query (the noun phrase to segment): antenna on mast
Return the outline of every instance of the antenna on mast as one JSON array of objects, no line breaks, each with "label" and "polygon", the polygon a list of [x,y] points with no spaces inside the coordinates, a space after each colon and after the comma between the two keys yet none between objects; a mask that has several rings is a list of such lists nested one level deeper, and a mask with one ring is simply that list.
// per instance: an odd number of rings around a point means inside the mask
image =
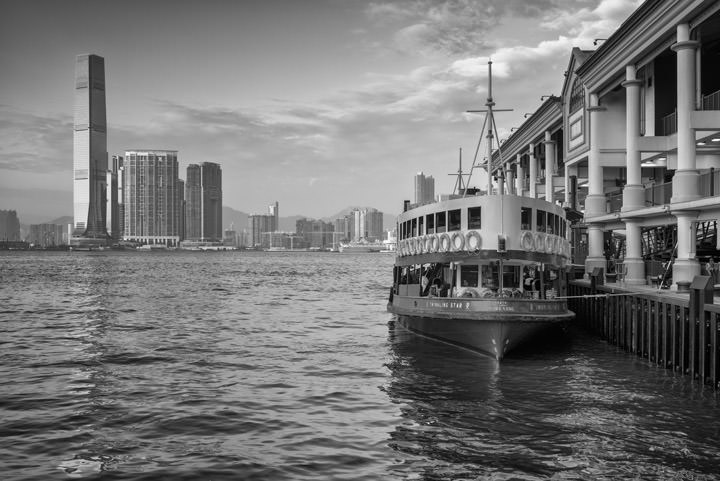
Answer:
[{"label": "antenna on mast", "polygon": [[[488,177],[488,195],[492,194],[492,184],[493,174],[496,170],[500,170],[500,176],[504,173],[502,169],[503,163],[499,143],[497,143],[497,150],[499,158],[499,162],[497,167],[493,167],[492,159],[493,145],[493,138],[498,139],[497,130],[493,112],[499,112],[512,111],[512,109],[492,109],[495,105],[492,95],[492,61],[488,60],[488,97],[485,105],[487,108],[483,110],[468,110],[467,113],[478,113],[485,112],[486,116],[483,124],[482,131],[484,131],[487,124],[487,132],[486,136],[487,142],[487,160],[486,169]],[[482,136],[479,141],[470,171],[469,176],[472,174],[472,170],[477,167],[476,162],[482,140]]]},{"label": "antenna on mast", "polygon": [[462,166],[462,147],[459,150],[459,165],[457,173],[453,174],[447,174],[452,176],[456,176],[455,184],[453,190],[453,194],[457,194],[461,192],[465,193],[466,189],[466,183],[462,177],[471,175],[463,173]]}]

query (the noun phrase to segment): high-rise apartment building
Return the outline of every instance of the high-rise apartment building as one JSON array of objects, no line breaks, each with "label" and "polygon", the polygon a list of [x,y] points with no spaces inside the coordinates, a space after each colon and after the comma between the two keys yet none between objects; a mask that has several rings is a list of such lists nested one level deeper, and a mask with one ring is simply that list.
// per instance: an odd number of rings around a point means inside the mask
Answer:
[{"label": "high-rise apartment building", "polygon": [[351,238],[354,242],[362,239],[371,242],[383,239],[383,213],[373,208],[364,208],[362,209],[355,209],[352,213],[352,218],[350,228]]},{"label": "high-rise apartment building", "polygon": [[108,186],[110,194],[108,196],[109,205],[107,210],[108,214],[108,232],[114,240],[122,240],[124,225],[123,183],[123,156],[114,155],[112,158],[112,164],[111,169],[108,173]]},{"label": "high-rise apartment building", "polygon": [[31,244],[36,247],[46,248],[60,246],[65,244],[65,229],[63,225],[51,224],[35,224],[30,226],[30,231],[28,241]]},{"label": "high-rise apartment building", "polygon": [[0,241],[20,241],[20,223],[16,210],[0,210]]},{"label": "high-rise apartment building", "polygon": [[275,203],[268,206],[269,215],[273,217],[274,220],[273,227],[272,231],[274,232],[279,230],[279,204],[277,200]]},{"label": "high-rise apartment building", "polygon": [[78,55],[76,59],[75,80],[73,162],[73,180],[74,228],[72,241],[73,245],[94,244],[106,244],[108,239],[106,223],[107,181],[108,159],[107,155],[104,59],[98,55]]},{"label": "high-rise apartment building", "polygon": [[431,176],[425,176],[423,172],[419,172],[414,178],[415,203],[420,204],[429,203],[434,201],[434,178]]},{"label": "high-rise apartment building", "polygon": [[179,188],[177,151],[153,150],[133,150],[125,152],[124,166],[124,240],[139,242],[145,244],[158,244],[176,247],[180,239],[178,205]]},{"label": "high-rise apartment building", "polygon": [[263,214],[253,214],[248,216],[249,240],[249,247],[258,247],[267,248],[271,247],[270,242],[270,238],[267,234],[275,231],[274,226],[274,216]]},{"label": "high-rise apartment building", "polygon": [[205,162],[199,165],[193,164],[188,165],[185,187],[186,212],[185,217],[186,231],[186,239],[196,241],[221,241],[223,237],[222,224],[222,171],[219,164],[209,162]]},{"label": "high-rise apartment building", "polygon": [[195,164],[189,164],[186,171],[185,192],[185,237],[187,240],[200,241],[202,236],[202,191],[201,170],[199,165]]}]

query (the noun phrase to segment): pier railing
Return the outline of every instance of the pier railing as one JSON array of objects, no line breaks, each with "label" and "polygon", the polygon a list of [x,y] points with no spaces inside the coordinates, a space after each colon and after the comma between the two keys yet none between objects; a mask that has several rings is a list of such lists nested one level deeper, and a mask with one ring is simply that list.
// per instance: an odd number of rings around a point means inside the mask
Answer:
[{"label": "pier railing", "polygon": [[569,288],[569,306],[576,314],[577,323],[595,333],[610,343],[662,367],[688,375],[701,384],[719,388],[720,374],[720,306],[713,304],[712,282],[708,276],[696,276],[688,292],[668,296],[668,291],[640,290],[631,286],[621,287],[616,284],[602,285],[602,270],[589,280],[571,281]]}]

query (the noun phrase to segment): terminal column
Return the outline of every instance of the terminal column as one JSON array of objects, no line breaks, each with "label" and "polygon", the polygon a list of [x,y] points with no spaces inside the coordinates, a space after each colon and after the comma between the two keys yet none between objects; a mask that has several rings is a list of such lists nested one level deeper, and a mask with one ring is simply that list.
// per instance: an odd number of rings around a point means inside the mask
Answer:
[{"label": "terminal column", "polygon": [[[677,53],[677,169],[673,178],[673,193],[671,204],[693,200],[700,197],[698,192],[699,176],[696,167],[696,155],[695,132],[692,128],[691,120],[695,106],[696,68],[695,61],[698,42],[690,40],[689,24],[679,24],[677,28],[677,42],[670,48]],[[697,217],[695,212],[676,212],[678,241],[677,258],[673,266],[673,284],[682,281],[690,281],[700,273],[700,266],[695,256],[695,233],[693,220]]]},{"label": "terminal column", "polygon": [[[626,69],[626,80],[621,84],[626,90],[626,162],[627,182],[623,192],[623,201],[622,212],[637,210],[645,207],[644,189],[642,185],[641,158],[639,147],[640,127],[640,87],[642,82],[637,79],[635,66],[629,65]],[[645,266],[642,258],[641,239],[641,227],[638,219],[625,219],[626,235],[626,253],[624,261],[625,271],[625,282],[629,284],[645,284]]]},{"label": "terminal column", "polygon": [[603,251],[604,245],[603,224],[593,223],[592,218],[606,214],[606,201],[603,184],[603,170],[600,157],[599,138],[601,113],[606,109],[599,105],[597,94],[590,94],[590,106],[586,109],[590,117],[590,149],[588,155],[588,194],[585,200],[585,219],[588,226],[588,256],[585,262],[586,273],[591,273],[594,267],[607,268]]},{"label": "terminal column", "polygon": [[517,170],[516,185],[517,195],[522,196],[524,195],[524,185],[525,175],[523,165],[522,166],[521,154],[517,154],[516,158],[517,166]]},{"label": "terminal column", "polygon": [[555,174],[555,167],[557,162],[556,155],[555,142],[551,140],[551,135],[549,131],[546,131],[544,143],[545,147],[545,200],[552,203],[554,195],[553,188],[553,177]]},{"label": "terminal column", "polygon": [[537,180],[537,160],[534,154],[534,144],[530,143],[529,146],[529,196],[532,198],[537,198],[537,192],[536,188]]}]

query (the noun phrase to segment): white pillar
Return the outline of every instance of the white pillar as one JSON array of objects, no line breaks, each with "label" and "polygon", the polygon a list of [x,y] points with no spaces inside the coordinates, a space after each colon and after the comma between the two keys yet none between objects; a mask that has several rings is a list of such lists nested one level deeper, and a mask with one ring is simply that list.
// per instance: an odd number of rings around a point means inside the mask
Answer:
[{"label": "white pillar", "polygon": [[695,109],[695,86],[696,82],[695,59],[695,52],[698,46],[698,42],[689,40],[689,24],[682,24],[677,26],[677,42],[670,48],[676,52],[677,62],[677,145],[678,167],[673,178],[673,195],[670,201],[674,203],[697,199],[699,197],[698,190],[698,173],[696,169],[696,156],[695,133],[691,125],[692,114]]},{"label": "white pillar", "polygon": [[507,190],[509,195],[514,195],[515,193],[515,182],[514,173],[511,167],[507,171]]},{"label": "white pillar", "polygon": [[[640,127],[640,93],[641,81],[637,79],[635,65],[627,65],[626,70],[626,79],[622,84],[626,91],[626,162],[627,182],[623,192],[623,212],[644,208],[644,189],[642,185],[641,158],[639,147]],[[625,282],[629,284],[645,284],[645,265],[642,257],[641,240],[641,227],[637,219],[625,220],[626,236],[626,253],[624,261],[625,273]]]},{"label": "white pillar", "polygon": [[534,144],[530,143],[528,149],[529,147],[529,196],[532,198],[537,198],[536,186],[537,182],[537,160],[534,154]]},{"label": "white pillar", "polygon": [[517,154],[516,158],[517,166],[517,170],[516,185],[517,195],[522,196],[524,195],[524,190],[523,186],[525,177],[524,169],[522,165],[521,158],[521,154]]},{"label": "white pillar", "polygon": [[549,131],[546,131],[544,143],[545,149],[545,200],[552,203],[554,195],[553,188],[553,176],[555,175],[556,155],[555,142],[551,140],[551,135]]},{"label": "white pillar", "polygon": [[[691,119],[695,106],[695,96],[696,74],[695,65],[698,42],[690,40],[689,24],[679,24],[677,28],[677,42],[671,47],[677,57],[677,145],[678,167],[673,178],[673,192],[671,203],[683,202],[699,198],[698,187],[699,176],[696,167],[696,155],[695,134],[691,124]],[[695,256],[696,233],[693,224],[695,213],[687,212],[676,213],[678,242],[677,257],[673,265],[673,283],[692,280],[694,276],[700,274],[700,266]]]},{"label": "white pillar", "polygon": [[592,223],[592,218],[598,216],[606,214],[606,199],[604,193],[603,169],[601,164],[599,138],[601,113],[606,109],[599,105],[599,100],[596,94],[590,94],[590,106],[586,109],[590,117],[590,149],[588,155],[588,194],[585,200],[585,219],[588,224],[588,256],[585,263],[586,273],[590,273],[596,267],[606,268],[606,262],[603,251],[604,246],[603,229],[603,224]]}]

